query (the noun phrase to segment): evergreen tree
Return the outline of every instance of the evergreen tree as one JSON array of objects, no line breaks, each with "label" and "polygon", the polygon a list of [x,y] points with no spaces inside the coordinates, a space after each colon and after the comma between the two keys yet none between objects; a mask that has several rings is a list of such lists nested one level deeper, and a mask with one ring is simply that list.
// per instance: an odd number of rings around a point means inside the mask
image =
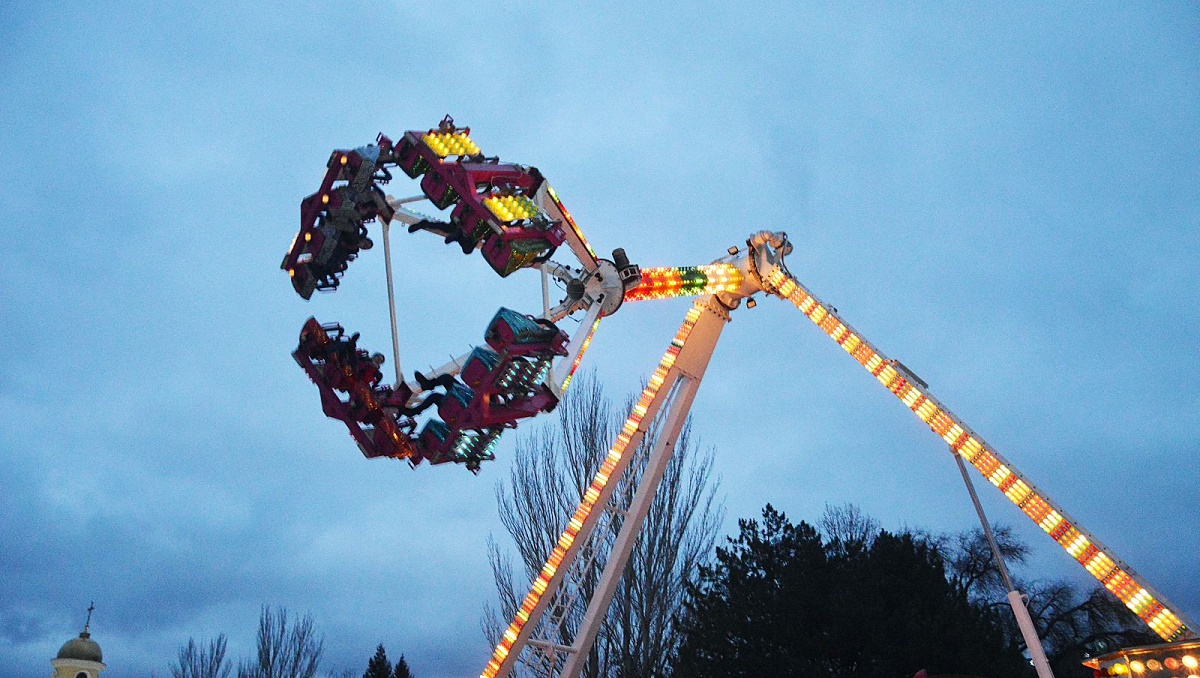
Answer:
[{"label": "evergreen tree", "polygon": [[691,677],[784,676],[902,678],[926,668],[930,673],[953,673],[1000,677],[1032,675],[1017,646],[1010,640],[995,608],[976,605],[948,582],[944,559],[936,543],[912,533],[851,531],[824,539],[816,529],[804,522],[795,525],[768,504],[760,521],[739,521],[740,534],[717,552],[716,564],[702,569],[699,584],[690,587],[690,599],[680,624],[684,637],[675,658],[674,673]]},{"label": "evergreen tree", "polygon": [[410,670],[403,654],[397,661],[394,670],[393,678],[415,678],[415,677]]},{"label": "evergreen tree", "polygon": [[373,657],[369,660],[367,668],[363,675],[363,678],[392,678],[392,666],[390,661],[388,660],[384,646],[381,643],[377,648]]}]

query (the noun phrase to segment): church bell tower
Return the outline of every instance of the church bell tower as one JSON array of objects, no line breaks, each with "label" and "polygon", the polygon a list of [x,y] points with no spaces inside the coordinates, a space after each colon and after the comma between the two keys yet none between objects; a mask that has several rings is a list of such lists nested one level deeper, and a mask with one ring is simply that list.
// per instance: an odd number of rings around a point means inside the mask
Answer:
[{"label": "church bell tower", "polygon": [[101,647],[92,639],[89,631],[91,615],[94,609],[94,603],[88,607],[88,614],[84,629],[77,638],[73,638],[64,643],[51,663],[54,669],[51,678],[99,678],[100,673],[107,667],[103,662]]}]

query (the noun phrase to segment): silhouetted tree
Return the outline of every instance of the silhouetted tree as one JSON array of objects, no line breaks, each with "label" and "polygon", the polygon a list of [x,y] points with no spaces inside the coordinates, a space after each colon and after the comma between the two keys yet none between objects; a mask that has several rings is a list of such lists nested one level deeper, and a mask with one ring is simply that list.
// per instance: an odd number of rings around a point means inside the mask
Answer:
[{"label": "silhouetted tree", "polygon": [[[605,676],[651,677],[670,674],[670,658],[679,637],[674,626],[690,581],[714,547],[722,511],[715,501],[715,483],[711,481],[712,453],[697,453],[685,428],[664,475],[583,673],[590,678]],[[577,375],[566,398],[558,407],[558,426],[519,440],[508,484],[496,489],[501,519],[516,544],[523,577],[515,576],[513,563],[492,543],[490,557],[499,595],[499,610],[488,606],[482,626],[489,642],[495,644],[522,600],[529,582],[541,568],[620,429],[623,416],[605,395],[599,381],[590,373]],[[582,583],[581,592],[566,620],[562,641],[571,640],[598,581],[598,572]],[[598,564],[603,565],[620,524],[617,518],[607,534],[602,534]],[[639,478],[641,468],[631,463],[630,477]],[[651,445],[656,433],[651,430],[644,445]]]},{"label": "silhouetted tree", "polygon": [[[323,651],[323,640],[317,636],[312,618],[308,616],[294,618],[289,622],[286,608],[280,607],[274,610],[269,606],[262,606],[256,642],[256,656],[252,659],[243,659],[237,666],[237,678],[313,678],[317,673]],[[226,635],[221,634],[204,648],[198,647],[193,638],[180,648],[178,661],[171,664],[170,671],[173,678],[228,678],[232,669],[226,657]],[[327,678],[353,678],[354,672],[345,671],[341,673],[329,672]]]},{"label": "silhouetted tree", "polygon": [[393,678],[415,678],[409,667],[403,654],[397,661],[394,669]]},{"label": "silhouetted tree", "polygon": [[381,643],[377,648],[374,655],[368,662],[367,668],[362,678],[414,678],[403,654],[397,661],[394,668],[387,657],[385,647]]},{"label": "silhouetted tree", "polygon": [[[947,536],[926,536],[929,540],[937,544],[945,557],[948,577],[953,587],[974,601],[984,604],[1000,601],[1005,602],[1007,591],[989,543],[982,529],[976,528]],[[993,534],[998,547],[1009,568],[1024,563],[1029,553],[1029,548],[1017,539],[1009,526],[998,524],[992,526]]]},{"label": "silhouetted tree", "polygon": [[[826,507],[819,532],[803,522],[795,526],[768,504],[760,522],[740,520],[738,536],[719,549],[715,566],[703,570],[699,584],[690,588],[691,597],[681,626],[686,636],[677,654],[675,671],[688,676],[910,676],[918,669],[996,676],[1033,675],[1022,655],[1024,644],[1006,597],[1007,591],[983,532],[977,529],[954,535],[931,535],[915,531],[890,534],[854,506]],[[1020,582],[1016,586],[1029,596],[1029,609],[1057,678],[1088,678],[1091,672],[1080,665],[1085,653],[1098,654],[1124,646],[1158,642],[1139,619],[1100,586],[1083,596],[1067,582]],[[994,528],[997,543],[1009,566],[1023,562],[1029,551],[1006,526]]]},{"label": "silhouetted tree", "polygon": [[189,639],[188,644],[180,648],[178,662],[171,666],[171,675],[175,678],[228,678],[232,668],[225,656],[226,652],[226,637],[223,633],[215,639],[210,641],[204,649],[197,646],[194,639]]},{"label": "silhouetted tree", "polygon": [[317,636],[312,618],[308,616],[292,618],[290,626],[286,608],[280,607],[273,611],[269,606],[263,606],[256,641],[256,656],[254,660],[244,660],[238,667],[238,678],[313,678],[318,669],[323,650],[323,639]]},{"label": "silhouetted tree", "polygon": [[820,531],[824,537],[826,550],[846,555],[855,554],[870,548],[881,527],[878,521],[868,516],[857,506],[849,502],[840,506],[826,505],[824,512],[818,524]]},{"label": "silhouetted tree", "polygon": [[392,678],[392,664],[388,659],[383,645],[379,644],[373,657],[369,660],[367,668],[362,678]]},{"label": "silhouetted tree", "polygon": [[871,521],[842,512],[828,513],[824,525],[846,527],[827,541],[808,523],[794,524],[768,504],[759,520],[739,520],[739,534],[718,550],[715,565],[702,568],[699,584],[692,586],[687,611],[679,623],[684,633],[674,667],[677,675],[705,676],[912,676],[918,669],[997,676],[1031,675],[1029,667],[1007,636],[995,610],[974,604],[947,579],[945,560],[936,544],[918,535],[877,530]]},{"label": "silhouetted tree", "polygon": [[[1160,642],[1156,635],[1148,631],[1144,623],[1102,587],[1096,586],[1084,595],[1076,586],[1063,581],[1023,581],[1014,574],[1016,587],[1029,597],[1027,606],[1053,671],[1058,678],[1090,678],[1092,672],[1080,664],[1087,654],[1101,654],[1126,646]],[[975,604],[995,608],[1003,622],[1011,641],[1023,648],[1024,643],[1006,598],[1007,591],[985,535],[978,528],[938,539],[947,557],[947,568],[952,585],[967,595]],[[999,548],[1011,570],[1013,565],[1023,563],[1029,552],[1028,547],[1016,539],[1010,527],[996,524],[992,529]]]},{"label": "silhouetted tree", "polygon": [[1062,581],[1052,581],[1027,584],[1018,583],[1018,587],[1029,596],[1028,607],[1044,646],[1052,669],[1057,678],[1091,678],[1093,672],[1079,664],[1086,656],[1107,653],[1122,647],[1163,642],[1158,636],[1149,631],[1143,622],[1104,588],[1097,586],[1084,596],[1074,586]]}]

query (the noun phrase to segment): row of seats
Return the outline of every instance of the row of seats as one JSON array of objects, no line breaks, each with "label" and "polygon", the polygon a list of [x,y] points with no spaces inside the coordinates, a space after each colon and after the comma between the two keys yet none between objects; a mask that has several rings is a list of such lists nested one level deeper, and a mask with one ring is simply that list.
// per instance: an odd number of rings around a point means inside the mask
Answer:
[{"label": "row of seats", "polygon": [[443,235],[447,243],[457,242],[466,255],[479,248],[490,266],[503,278],[517,270],[546,261],[566,238],[560,223],[552,219],[531,200],[545,180],[537,169],[485,157],[469,138],[469,128],[457,128],[448,116],[436,130],[405,132],[396,151],[397,165],[414,179],[420,177],[423,194],[440,209],[452,208],[449,222],[421,222],[409,230],[425,229]]},{"label": "row of seats", "polygon": [[322,325],[310,317],[301,330],[298,347],[293,353],[293,357],[319,389],[324,413],[345,423],[366,457],[420,458],[411,438],[416,424],[411,417],[400,412],[407,404],[411,391],[404,385],[396,392],[389,386],[381,386],[382,376],[380,368],[383,361],[380,354],[371,355],[357,347],[358,333],[347,337],[339,324]]},{"label": "row of seats", "polygon": [[309,299],[315,290],[332,290],[337,288],[341,277],[350,262],[356,258],[360,250],[370,249],[372,244],[365,225],[378,217],[388,223],[394,215],[380,186],[392,179],[387,167],[395,164],[392,141],[380,133],[376,143],[351,150],[335,150],[327,163],[327,171],[318,191],[302,200],[300,229],[281,265],[290,275],[294,289],[305,299]]},{"label": "row of seats", "polygon": [[[381,385],[383,356],[357,348],[357,334],[347,336],[340,324],[322,325],[310,317],[301,331],[299,344],[293,356],[320,390],[324,414],[344,422],[366,457],[408,458],[415,464],[427,459],[431,464],[455,462],[477,472],[481,463],[494,458],[493,450],[504,428],[514,428],[519,420],[554,410],[559,400],[545,383],[555,357],[566,355],[567,335],[551,323],[502,307],[490,322],[484,336],[486,345],[474,348],[457,376],[443,374],[431,379],[416,375],[425,395],[417,401],[409,385]],[[414,417],[436,405],[437,417],[430,418],[418,434]]]},{"label": "row of seats", "polygon": [[381,133],[375,143],[351,150],[335,150],[331,155],[319,190],[301,201],[300,228],[280,267],[290,275],[293,287],[302,298],[309,299],[316,290],[335,290],[350,262],[372,245],[366,225],[377,218],[389,223],[395,214],[381,187],[393,178],[388,168],[396,166],[420,183],[424,195],[440,209],[452,208],[449,222],[424,221],[410,227],[410,231],[425,229],[443,236],[447,243],[457,242],[467,255],[478,248],[489,265],[502,277],[548,260],[565,238],[564,229],[531,201],[545,180],[537,169],[484,157],[469,137],[469,128],[457,128],[448,115],[435,130],[405,132],[398,146]]}]

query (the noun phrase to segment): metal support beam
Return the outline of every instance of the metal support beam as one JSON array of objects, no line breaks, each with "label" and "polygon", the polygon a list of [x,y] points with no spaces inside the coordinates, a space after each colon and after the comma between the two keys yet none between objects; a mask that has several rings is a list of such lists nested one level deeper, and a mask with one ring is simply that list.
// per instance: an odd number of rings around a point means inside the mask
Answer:
[{"label": "metal support beam", "polygon": [[1017,590],[1010,577],[1006,566],[969,475],[961,456],[951,446],[950,451],[955,459],[979,519],[1008,592],[1007,597],[1039,678],[1054,678],[1041,642],[1024,601],[1022,594]]},{"label": "metal support beam", "polygon": [[547,384],[559,398],[563,395],[564,383],[577,365],[577,360],[586,348],[586,342],[600,316],[602,309],[600,304],[594,302],[588,309],[584,318],[569,341],[567,348],[567,355],[558,359],[556,365],[547,378]]},{"label": "metal support beam", "polygon": [[390,246],[390,223],[385,222],[382,226],[387,287],[390,316],[395,377],[395,387],[399,388],[404,382],[398,348],[398,330]]},{"label": "metal support beam", "polygon": [[580,675],[622,577],[636,541],[668,464],[675,451],[678,438],[683,428],[701,380],[680,375],[681,385],[667,415],[666,420],[650,455],[633,499],[605,566],[599,583],[592,597],[571,649],[571,653],[560,675],[561,678],[573,678]]},{"label": "metal support beam", "polygon": [[[554,596],[562,584],[575,558],[589,541],[600,517],[604,515],[620,478],[626,473],[631,459],[671,394],[677,394],[663,430],[664,435],[660,463],[664,464],[674,446],[665,428],[678,422],[681,427],[724,325],[729,319],[727,309],[709,295],[699,300],[691,310],[628,419],[546,564],[535,579],[515,618],[503,635],[480,678],[495,678],[509,675]],[[621,534],[631,531],[625,538],[630,547],[643,520],[627,518]],[[589,616],[602,621],[611,593],[601,609],[596,600],[588,606],[598,611]],[[638,493],[647,505],[653,495],[654,487]],[[654,473],[649,463],[642,480],[647,481]],[[581,652],[571,652],[572,657],[589,652],[590,644]],[[623,568],[614,564],[615,580]],[[686,387],[681,392],[676,383]]]}]

